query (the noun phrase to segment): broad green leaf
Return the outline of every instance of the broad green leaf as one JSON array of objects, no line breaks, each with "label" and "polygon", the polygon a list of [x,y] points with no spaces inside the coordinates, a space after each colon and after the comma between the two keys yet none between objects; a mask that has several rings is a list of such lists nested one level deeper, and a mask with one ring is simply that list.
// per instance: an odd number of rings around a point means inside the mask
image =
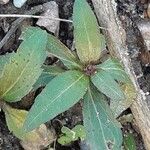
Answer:
[{"label": "broad green leaf", "polygon": [[38,28],[38,30],[34,30],[36,28],[33,28],[33,32],[30,36],[24,36],[29,38],[24,38],[24,40],[19,47],[17,51],[17,53],[14,53],[10,61],[5,67],[3,70],[3,75],[0,79],[0,98],[6,100],[4,101],[13,102],[18,101],[24,96],[31,90],[33,85],[39,77],[41,75],[42,71],[41,67],[46,57],[46,51],[45,51],[47,40],[47,33],[44,31]]},{"label": "broad green leaf", "polygon": [[48,35],[47,50],[49,53],[58,58],[64,63],[64,65],[68,67],[69,68],[81,68],[81,66],[79,64],[79,60],[77,60],[77,59],[66,46],[62,43],[55,37],[49,34]]},{"label": "broad green leaf", "polygon": [[135,89],[132,83],[128,83],[121,85],[121,88],[125,95],[125,100],[119,101],[111,101],[110,103],[110,107],[112,110],[116,118],[124,111],[131,106],[131,105],[136,98],[136,94]]},{"label": "broad green leaf", "polygon": [[4,69],[5,67],[9,62],[11,57],[12,57],[14,53],[12,53],[8,54],[10,53],[3,55],[0,56],[0,79],[2,75],[3,76]]},{"label": "broad green leaf", "polygon": [[35,90],[42,86],[46,86],[55,76],[63,72],[64,72],[64,70],[57,66],[43,66],[42,68],[44,69],[42,73],[36,82],[33,86],[33,90]]},{"label": "broad green leaf", "polygon": [[83,119],[85,128],[87,132],[87,141],[89,145],[91,150],[110,150],[108,149],[115,150],[119,150],[121,149],[122,141],[122,135],[119,123],[113,118],[111,111],[107,103],[106,103],[104,95],[95,90],[96,91],[91,91],[90,87],[89,89],[85,96],[84,95],[83,114]]},{"label": "broad green leaf", "polygon": [[135,139],[132,133],[127,133],[129,134],[125,135],[124,140],[124,144],[125,150],[137,150],[136,145]]},{"label": "broad green leaf", "polygon": [[81,99],[85,93],[86,92],[89,81],[88,77],[78,71],[68,71],[66,72],[61,74],[54,78],[45,88],[40,95],[36,98],[35,103],[32,107],[27,118],[24,126],[27,131],[29,131],[37,127],[41,124],[46,122],[47,121],[52,119],[59,114],[65,111],[71,107]]},{"label": "broad green leaf", "polygon": [[123,68],[121,64],[118,60],[113,58],[109,58],[109,59],[102,63],[103,64],[97,65],[97,67],[98,69],[103,70],[107,72],[116,80],[127,83],[128,82],[130,82],[128,75],[126,73]]},{"label": "broad green leaf", "polygon": [[27,39],[34,34],[34,33],[39,31],[39,28],[38,27],[34,27],[31,26],[23,28],[22,32],[19,38],[19,39],[23,40]]},{"label": "broad green leaf", "polygon": [[95,62],[98,60],[99,60],[101,52],[105,47],[105,40],[103,35],[101,34],[100,33],[98,24],[95,16],[90,7],[86,1],[87,0],[75,0],[74,8],[73,12],[73,16],[74,32],[75,44],[77,51],[77,53],[81,61],[81,62],[86,63]]},{"label": "broad green leaf", "polygon": [[114,79],[112,79],[114,78],[105,71],[101,70],[99,71],[94,75],[91,77],[91,79],[93,83],[98,89],[100,91],[105,94],[105,95],[113,100],[124,100],[125,98],[125,96],[122,90],[117,83]]}]

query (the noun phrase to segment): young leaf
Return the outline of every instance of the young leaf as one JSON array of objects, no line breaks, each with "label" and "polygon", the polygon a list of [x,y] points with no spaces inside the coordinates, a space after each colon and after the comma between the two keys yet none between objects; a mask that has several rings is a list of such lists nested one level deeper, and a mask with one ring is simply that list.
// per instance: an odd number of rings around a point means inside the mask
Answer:
[{"label": "young leaf", "polygon": [[58,141],[58,143],[62,144],[60,145],[65,145],[70,143],[79,139],[84,140],[86,136],[86,132],[84,126],[82,125],[76,125],[72,130],[64,126],[62,127],[61,131],[63,134],[59,137],[57,141]]},{"label": "young leaf", "polygon": [[121,130],[117,121],[114,119],[107,103],[106,103],[104,95],[95,90],[91,91],[90,87],[88,90],[88,91],[84,97],[83,114],[84,125],[86,129],[87,133],[87,140],[91,150],[107,150],[111,149],[115,150],[119,150],[121,149],[122,141],[122,135]]},{"label": "young leaf", "polygon": [[123,82],[125,82],[125,83],[130,81],[128,76],[124,70],[121,64],[118,60],[113,58],[109,58],[109,59],[102,63],[103,64],[97,65],[97,68],[105,71],[109,74],[116,80]]},{"label": "young leaf", "polygon": [[86,134],[85,127],[82,125],[77,125],[71,130],[75,132],[76,136],[77,137],[81,139],[82,140],[84,140],[86,138]]},{"label": "young leaf", "polygon": [[80,63],[79,65],[79,60],[77,60],[77,59],[66,46],[62,43],[55,37],[49,34],[48,35],[47,50],[48,52],[61,60],[64,64],[66,66],[69,68],[81,68]]},{"label": "young leaf", "polygon": [[44,31],[38,28],[38,29],[33,28],[33,33],[28,36],[23,37],[24,40],[19,47],[16,54],[15,52],[10,59],[11,59],[8,64],[4,67],[3,71],[3,75],[0,79],[0,98],[5,100],[9,102],[13,102],[18,101],[24,96],[31,90],[33,85],[41,74],[43,72],[42,71],[41,67],[46,57],[46,51],[45,51],[47,40],[47,33]]},{"label": "young leaf", "polygon": [[64,72],[64,70],[57,66],[46,66],[44,64],[42,68],[44,69],[42,73],[36,82],[33,86],[33,90],[35,90],[42,86],[46,86],[55,76],[63,72]]},{"label": "young leaf", "polygon": [[112,79],[114,78],[105,71],[101,70],[99,71],[94,75],[91,77],[91,79],[93,83],[98,89],[100,91],[110,98],[114,100],[121,100],[125,99],[125,96],[123,92],[117,83],[114,79]]},{"label": "young leaf", "polygon": [[40,95],[36,98],[35,103],[32,107],[28,115],[24,126],[27,131],[29,131],[37,127],[41,124],[51,119],[52,119],[59,114],[65,111],[71,107],[81,99],[85,93],[86,92],[89,81],[88,77],[78,71],[68,71],[66,72],[61,74],[54,78],[45,88]]},{"label": "young leaf", "polygon": [[95,16],[90,7],[86,1],[87,0],[75,0],[74,8],[73,13],[74,34],[75,42],[76,50],[77,48],[77,53],[80,59],[83,63],[96,62],[100,57],[101,51],[104,49],[105,45],[105,40],[102,34],[100,34],[99,27]]},{"label": "young leaf", "polygon": [[121,89],[122,89],[125,95],[126,99],[122,101],[111,101],[110,104],[110,108],[111,108],[113,112],[115,117],[117,118],[121,113],[131,106],[131,105],[136,97],[136,94],[134,86],[133,87],[132,83],[128,83],[121,85]]},{"label": "young leaf", "polygon": [[76,137],[76,133],[67,127],[63,126],[61,130],[62,134],[58,139],[58,141],[57,139],[58,143],[60,143],[62,145],[66,145],[78,139],[78,137]]}]

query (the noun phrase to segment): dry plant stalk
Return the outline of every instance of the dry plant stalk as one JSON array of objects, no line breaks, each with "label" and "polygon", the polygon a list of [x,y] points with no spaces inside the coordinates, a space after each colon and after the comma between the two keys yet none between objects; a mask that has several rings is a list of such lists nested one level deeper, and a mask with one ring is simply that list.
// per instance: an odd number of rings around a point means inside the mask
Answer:
[{"label": "dry plant stalk", "polygon": [[145,95],[140,88],[138,82],[137,83],[137,78],[133,70],[130,58],[129,57],[127,52],[128,50],[126,44],[126,36],[125,31],[121,25],[121,24],[118,18],[117,13],[115,0],[92,0],[93,2],[98,19],[102,26],[109,29],[105,34],[107,37],[108,46],[110,51],[114,54],[123,62],[125,69],[129,75],[134,85],[137,92],[137,98],[134,102],[131,107],[132,112],[136,121],[136,123],[141,133],[147,150],[150,150],[150,111],[147,104],[146,99],[147,99]]}]

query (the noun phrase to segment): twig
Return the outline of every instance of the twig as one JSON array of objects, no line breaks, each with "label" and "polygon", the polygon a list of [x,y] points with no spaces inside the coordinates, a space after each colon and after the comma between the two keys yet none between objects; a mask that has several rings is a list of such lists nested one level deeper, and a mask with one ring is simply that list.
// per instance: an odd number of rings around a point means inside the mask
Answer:
[{"label": "twig", "polygon": [[[37,18],[37,19],[41,18],[54,20],[59,21],[71,23],[73,23],[73,21],[71,20],[58,18],[54,18],[46,16],[31,15],[24,14],[26,15],[20,14],[0,14],[0,18],[11,18],[9,17],[14,18],[20,17],[23,18]],[[99,27],[99,28],[104,30],[108,30],[108,29],[103,27]]]},{"label": "twig", "polygon": [[[18,27],[25,18],[19,18],[15,20],[12,24],[11,28],[10,29],[4,37],[0,42],[0,49],[4,46],[5,42],[6,44],[7,42],[12,35],[13,34],[14,34]],[[37,5],[39,6],[32,7],[31,10],[27,11],[26,13],[27,15],[34,14],[44,11],[43,8],[43,6],[41,5]]]},{"label": "twig", "polygon": [[41,18],[54,20],[59,21],[68,22],[72,23],[72,21],[71,20],[56,18],[54,18],[46,16],[30,15],[26,15],[18,14],[0,14],[0,18],[1,17],[9,18],[7,17],[15,18],[19,17],[24,18],[39,18],[37,19]]},{"label": "twig", "polygon": [[[35,14],[39,12],[42,12],[43,10],[43,6],[41,5],[37,5],[39,6],[36,6],[32,8],[25,14],[0,14],[0,18],[19,18],[13,22],[11,27],[10,29],[2,40],[1,39],[0,46],[0,50],[4,45],[7,41],[8,41],[12,34],[14,34],[18,27],[25,18],[38,18],[36,19],[42,18],[54,20],[59,21],[67,22],[71,23],[74,21],[65,19],[58,18],[54,18],[46,16],[42,16],[34,15],[32,14]],[[99,27],[99,28],[104,30],[108,30],[108,29],[103,27]]]}]

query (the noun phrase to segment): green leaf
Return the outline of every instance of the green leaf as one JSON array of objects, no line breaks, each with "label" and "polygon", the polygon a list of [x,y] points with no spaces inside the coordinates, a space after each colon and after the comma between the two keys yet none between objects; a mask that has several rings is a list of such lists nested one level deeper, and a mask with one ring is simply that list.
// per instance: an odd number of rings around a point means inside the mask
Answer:
[{"label": "green leaf", "polygon": [[42,73],[39,78],[38,78],[36,82],[33,86],[33,90],[37,90],[39,87],[46,86],[55,76],[48,75],[50,74],[46,72],[42,72]]},{"label": "green leaf", "polygon": [[125,100],[119,101],[111,101],[110,104],[110,108],[111,108],[113,112],[115,117],[117,118],[121,113],[131,106],[131,105],[136,98],[136,94],[135,89],[132,83],[128,83],[121,85],[121,88],[125,95]]},{"label": "green leaf", "polygon": [[127,83],[128,82],[130,82],[130,80],[128,76],[124,70],[121,64],[117,59],[113,58],[109,58],[109,59],[102,63],[103,64],[97,65],[97,67],[98,69],[103,70],[107,72],[109,74],[116,80]]},{"label": "green leaf", "polygon": [[19,38],[19,39],[24,40],[30,38],[35,32],[39,32],[39,29],[41,28],[30,26],[28,27],[23,28],[22,32]]},{"label": "green leaf", "polygon": [[52,76],[55,76],[60,75],[58,74],[65,72],[63,71],[66,71],[58,66],[54,65],[50,66],[44,65],[41,67],[45,70],[42,71],[45,72]]},{"label": "green leaf", "polygon": [[91,79],[93,83],[98,89],[100,91],[105,94],[105,95],[113,100],[124,100],[125,98],[125,96],[122,90],[117,83],[114,79],[112,79],[114,78],[105,71],[101,70],[99,71],[94,75],[91,77]]},{"label": "green leaf", "polygon": [[76,133],[67,127],[63,126],[61,129],[62,135],[58,138],[57,142],[58,140],[58,144],[59,143],[62,145],[66,145],[71,143],[72,142],[77,140],[78,138],[77,136],[76,138]]},{"label": "green leaf", "polygon": [[58,141],[58,143],[62,144],[60,145],[65,145],[70,143],[79,139],[84,140],[86,136],[86,132],[84,126],[82,125],[76,125],[72,130],[67,127],[63,126],[61,130],[61,131],[63,134],[59,137],[57,141]]},{"label": "green leaf", "polygon": [[74,8],[73,12],[73,16],[74,32],[75,44],[77,51],[77,53],[81,61],[86,64],[91,62],[95,62],[100,59],[100,56],[101,52],[105,47],[105,40],[103,35],[101,34],[100,33],[98,24],[95,16],[90,7],[86,1],[87,0],[75,0]]},{"label": "green leaf", "polygon": [[102,94],[95,90],[93,91],[92,92],[90,88],[89,89],[85,96],[84,96],[83,115],[84,125],[87,132],[87,141],[89,145],[91,150],[107,150],[111,149],[115,150],[119,150],[121,149],[122,141],[122,135],[121,130],[118,123],[113,117],[108,105],[105,100],[106,100],[104,96]]},{"label": "green leaf", "polygon": [[39,77],[41,75],[42,71],[41,67],[46,57],[46,51],[45,51],[47,40],[47,33],[39,28],[35,30],[35,28],[31,29],[33,30],[32,34],[29,36],[26,35],[23,42],[22,42],[17,51],[17,53],[14,53],[10,61],[5,67],[3,70],[3,75],[0,79],[0,86],[1,84],[0,91],[0,98],[6,100],[4,101],[13,102],[18,101],[24,96],[31,90],[33,85]]},{"label": "green leaf", "polygon": [[79,139],[84,140],[86,138],[86,134],[85,127],[82,125],[77,125],[71,130],[75,132],[76,137],[81,138]]},{"label": "green leaf", "polygon": [[48,52],[61,60],[64,64],[66,66],[69,68],[81,68],[79,61],[78,59],[77,61],[77,59],[66,46],[55,37],[49,34],[48,35],[47,50]]},{"label": "green leaf", "polygon": [[135,139],[132,133],[128,133],[124,138],[124,144],[125,150],[137,150],[136,146]]},{"label": "green leaf", "polygon": [[45,66],[45,64],[42,68],[44,69],[42,73],[36,82],[33,86],[33,90],[35,90],[42,86],[46,86],[55,76],[63,72],[64,72],[64,70],[57,66]]},{"label": "green leaf", "polygon": [[75,132],[74,132],[70,129],[67,127],[63,126],[61,129],[61,132],[67,136],[71,138],[72,138],[73,141],[76,137],[75,136]]},{"label": "green leaf", "polygon": [[71,107],[81,99],[85,93],[87,89],[88,83],[89,85],[89,80],[87,76],[78,71],[68,71],[66,72],[61,74],[56,77],[51,81],[37,98],[36,97],[35,103],[32,107],[27,118],[24,126],[27,131],[31,130],[39,126],[40,124],[52,119],[59,114],[65,111]]},{"label": "green leaf", "polygon": [[57,140],[59,144],[64,145],[70,144],[70,143],[74,141],[75,140],[70,139],[72,138],[68,136],[60,136],[62,137],[58,138],[58,140]]},{"label": "green leaf", "polygon": [[10,59],[14,53],[12,53],[8,54],[10,53],[3,55],[0,56],[0,79],[3,75],[5,66],[9,63]]}]

